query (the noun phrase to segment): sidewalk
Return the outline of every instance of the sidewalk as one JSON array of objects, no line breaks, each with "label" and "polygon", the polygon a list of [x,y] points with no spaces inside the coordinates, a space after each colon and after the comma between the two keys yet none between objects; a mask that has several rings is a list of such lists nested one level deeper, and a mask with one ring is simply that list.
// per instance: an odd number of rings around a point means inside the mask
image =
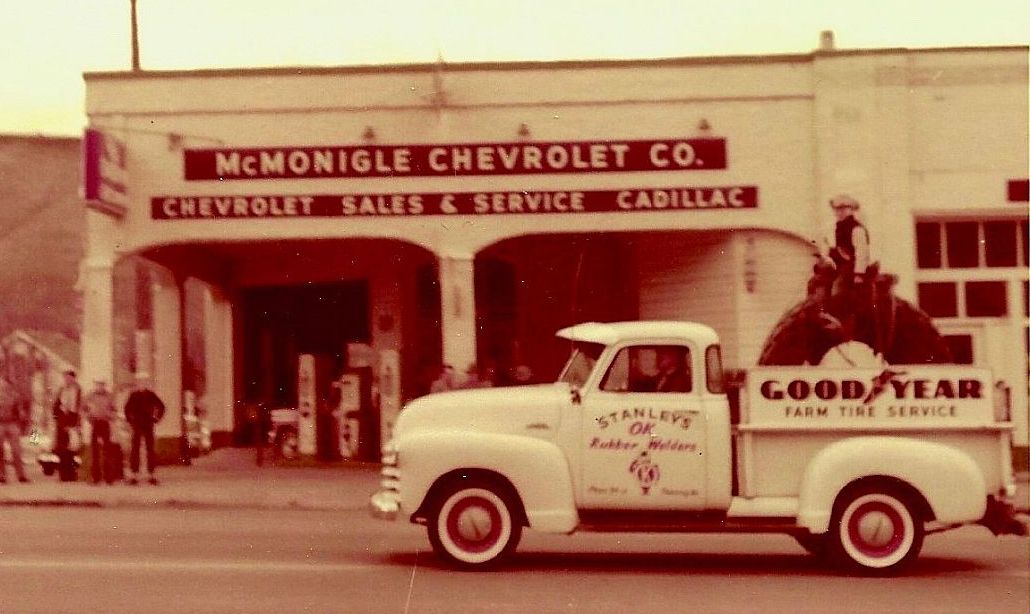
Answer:
[{"label": "sidewalk", "polygon": [[[379,488],[379,468],[377,464],[344,462],[315,467],[280,464],[256,466],[254,449],[240,448],[224,448],[198,459],[190,466],[166,466],[158,468],[159,486],[141,483],[132,487],[126,483],[95,485],[81,481],[61,484],[55,476],[44,476],[37,463],[27,463],[31,484],[20,484],[13,480],[13,470],[8,468],[9,483],[0,486],[0,505],[61,505],[95,507],[131,506],[211,507],[322,510],[366,510],[369,495]],[[1030,510],[1030,474],[1022,473],[1017,476],[1016,508],[1025,514]]]},{"label": "sidewalk", "polygon": [[161,484],[154,486],[142,481],[137,486],[124,483],[94,485],[83,481],[61,483],[56,476],[44,476],[37,463],[27,463],[27,473],[32,483],[22,484],[13,479],[13,468],[8,468],[8,483],[0,486],[0,505],[62,505],[92,507],[134,506],[206,507],[326,510],[366,510],[369,495],[379,487],[379,465],[367,463],[338,463],[316,467],[275,464],[256,465],[254,449],[224,448],[195,460],[191,466],[161,466],[156,472]]}]

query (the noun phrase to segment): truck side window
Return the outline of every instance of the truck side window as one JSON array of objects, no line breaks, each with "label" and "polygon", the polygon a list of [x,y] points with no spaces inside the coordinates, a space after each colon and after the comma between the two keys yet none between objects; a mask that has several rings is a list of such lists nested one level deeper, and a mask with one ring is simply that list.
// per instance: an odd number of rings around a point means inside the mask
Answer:
[{"label": "truck side window", "polygon": [[686,393],[692,391],[692,380],[690,372],[690,359],[689,348],[682,346],[660,345],[626,347],[620,350],[610,366],[601,384],[602,390],[610,392],[637,392]]}]

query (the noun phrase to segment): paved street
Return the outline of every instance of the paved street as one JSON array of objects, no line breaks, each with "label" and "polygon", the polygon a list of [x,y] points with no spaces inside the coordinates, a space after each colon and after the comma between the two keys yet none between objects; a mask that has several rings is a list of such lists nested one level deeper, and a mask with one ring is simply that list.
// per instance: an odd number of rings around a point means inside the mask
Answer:
[{"label": "paved street", "polygon": [[382,612],[386,613],[515,612],[918,612],[1027,612],[1030,607],[1030,553],[1026,539],[995,539],[984,529],[970,528],[930,537],[919,565],[910,576],[891,579],[858,579],[839,576],[803,553],[789,538],[778,536],[644,536],[610,535],[544,536],[528,533],[511,565],[490,573],[460,573],[441,568],[428,549],[424,529],[375,521],[359,510],[299,511],[266,509],[72,508],[9,506],[0,508],[0,600],[3,612]]}]

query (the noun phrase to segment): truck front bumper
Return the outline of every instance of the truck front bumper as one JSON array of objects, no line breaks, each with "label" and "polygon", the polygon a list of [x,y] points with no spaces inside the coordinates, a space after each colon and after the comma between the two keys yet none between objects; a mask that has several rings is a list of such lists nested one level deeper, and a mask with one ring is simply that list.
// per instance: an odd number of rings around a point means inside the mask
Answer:
[{"label": "truck front bumper", "polygon": [[400,516],[400,503],[398,493],[392,490],[382,490],[375,493],[370,497],[369,504],[369,510],[372,516],[377,519],[392,521],[397,520]]}]

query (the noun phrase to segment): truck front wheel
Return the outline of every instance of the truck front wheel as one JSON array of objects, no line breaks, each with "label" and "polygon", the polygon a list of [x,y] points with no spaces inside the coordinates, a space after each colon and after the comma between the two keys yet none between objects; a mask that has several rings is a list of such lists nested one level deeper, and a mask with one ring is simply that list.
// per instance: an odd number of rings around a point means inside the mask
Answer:
[{"label": "truck front wheel", "polygon": [[442,492],[428,522],[429,539],[436,554],[452,565],[469,568],[484,567],[497,562],[514,551],[521,537],[522,527],[515,519],[513,512],[515,508],[508,493],[486,480],[463,480],[448,487]]},{"label": "truck front wheel", "polygon": [[851,571],[867,574],[889,574],[897,572],[915,560],[921,549],[925,533],[923,520],[907,497],[890,488],[872,486],[860,488],[844,493],[835,505],[831,527],[831,552],[842,565]]}]

